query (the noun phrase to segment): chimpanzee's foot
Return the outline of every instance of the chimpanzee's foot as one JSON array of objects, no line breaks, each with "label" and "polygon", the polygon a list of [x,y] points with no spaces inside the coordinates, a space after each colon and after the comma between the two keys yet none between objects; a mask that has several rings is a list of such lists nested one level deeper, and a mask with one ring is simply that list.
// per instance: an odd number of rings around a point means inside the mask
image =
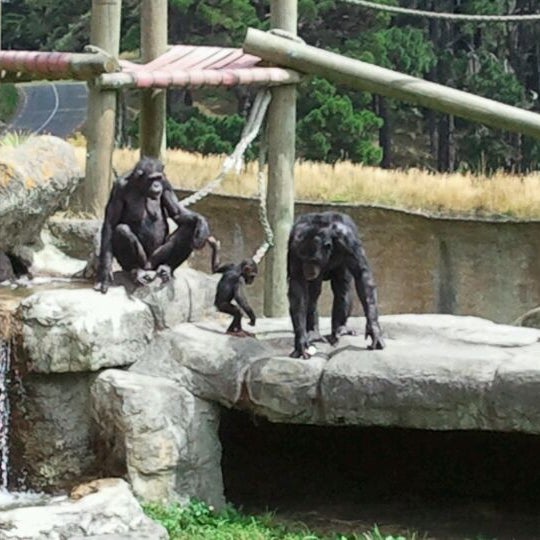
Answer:
[{"label": "chimpanzee's foot", "polygon": [[309,359],[318,352],[314,345],[310,345],[308,346],[302,346],[294,349],[292,353],[289,356],[293,358]]},{"label": "chimpanzee's foot", "polygon": [[227,330],[225,334],[230,335],[236,337],[255,337],[255,334],[241,329],[239,330]]},{"label": "chimpanzee's foot", "polygon": [[340,336],[349,335],[354,336],[358,335],[357,331],[349,328],[345,326],[340,326],[330,335],[328,337],[328,341],[331,345],[335,345],[338,341]]},{"label": "chimpanzee's foot", "polygon": [[139,268],[140,269],[134,269],[130,271],[130,276],[133,282],[137,285],[143,286],[147,285],[153,281],[156,277],[156,272],[148,270],[144,270]]},{"label": "chimpanzee's foot", "polygon": [[317,328],[317,330],[312,330],[308,332],[307,339],[308,344],[316,343],[317,342],[328,343],[328,339],[320,334],[320,332]]},{"label": "chimpanzee's foot", "polygon": [[170,266],[166,265],[159,265],[156,270],[157,275],[164,283],[170,281],[172,277],[172,271]]}]

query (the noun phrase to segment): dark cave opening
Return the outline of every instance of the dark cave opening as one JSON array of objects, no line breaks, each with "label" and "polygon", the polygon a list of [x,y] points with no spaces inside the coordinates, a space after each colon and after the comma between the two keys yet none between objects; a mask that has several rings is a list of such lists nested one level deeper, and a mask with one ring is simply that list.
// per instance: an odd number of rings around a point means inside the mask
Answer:
[{"label": "dark cave opening", "polygon": [[[238,410],[223,410],[220,428],[220,436],[223,448],[222,467],[227,501],[250,512],[268,510],[303,516],[307,512],[320,512],[332,518],[362,517],[369,524],[388,520],[399,521],[405,528],[436,529],[439,519],[460,529],[477,526],[498,538],[540,538],[540,470],[538,463],[540,452],[540,436],[520,434],[471,431],[435,431],[393,428],[312,426],[274,423]],[[455,538],[450,533],[439,538]],[[523,537],[518,532],[524,527]]]}]

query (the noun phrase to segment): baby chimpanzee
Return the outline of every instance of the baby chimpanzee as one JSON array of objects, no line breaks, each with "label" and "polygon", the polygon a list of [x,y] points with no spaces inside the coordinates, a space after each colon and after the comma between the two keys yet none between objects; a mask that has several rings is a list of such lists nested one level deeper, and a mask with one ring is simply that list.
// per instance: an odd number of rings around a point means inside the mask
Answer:
[{"label": "baby chimpanzee", "polygon": [[232,315],[233,319],[226,333],[232,335],[239,337],[253,337],[254,334],[243,330],[241,326],[241,321],[242,315],[241,310],[232,302],[233,298],[250,319],[249,324],[254,327],[256,321],[256,317],[244,293],[244,284],[251,284],[254,280],[258,272],[257,264],[251,259],[244,260],[239,264],[232,263],[220,265],[219,258],[219,243],[214,244],[213,239],[208,242],[211,244],[213,253],[212,260],[212,269],[214,273],[222,273],[223,275],[218,284],[214,304],[219,311]]}]

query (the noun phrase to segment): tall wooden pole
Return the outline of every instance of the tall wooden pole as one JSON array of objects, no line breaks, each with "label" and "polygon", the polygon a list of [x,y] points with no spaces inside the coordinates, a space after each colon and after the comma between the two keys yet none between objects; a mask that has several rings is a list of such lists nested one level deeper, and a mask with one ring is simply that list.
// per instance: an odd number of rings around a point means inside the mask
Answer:
[{"label": "tall wooden pole", "polygon": [[[112,183],[112,156],[114,148],[115,135],[116,93],[113,89],[101,91],[93,82],[89,82],[88,107],[86,132],[87,142],[86,175],[84,184],[82,205],[84,210],[96,216],[102,216],[108,198]],[[121,11],[121,0],[92,0],[91,34],[90,38],[91,44],[97,46],[114,57],[118,57],[120,41]]]},{"label": "tall wooden pole", "polygon": [[[296,85],[276,86],[272,90],[272,98],[267,115],[268,128],[268,192],[267,201],[268,217],[274,233],[274,248],[267,253],[265,260],[265,279],[264,314],[270,317],[285,316],[288,312],[287,287],[287,245],[289,233],[294,219],[294,198],[295,194],[294,183],[296,110]],[[271,0],[271,27],[284,30],[295,36],[297,31],[297,0]]]},{"label": "tall wooden pole", "polygon": [[[165,128],[166,116],[166,91],[162,89],[149,89],[141,91],[140,136],[140,149],[141,155],[163,158],[166,144],[166,132]],[[167,32],[168,28],[167,17],[167,0],[141,0],[141,58],[144,63],[150,62],[167,51]]]}]

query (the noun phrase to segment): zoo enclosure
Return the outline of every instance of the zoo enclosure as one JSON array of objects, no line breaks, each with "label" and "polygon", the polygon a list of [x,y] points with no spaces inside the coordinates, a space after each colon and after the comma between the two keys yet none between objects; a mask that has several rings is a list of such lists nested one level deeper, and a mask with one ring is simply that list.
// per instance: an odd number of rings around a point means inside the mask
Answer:
[{"label": "zoo enclosure", "polygon": [[[296,107],[296,85],[303,73],[319,75],[361,90],[392,97],[476,121],[540,138],[540,115],[464,92],[312,47],[295,38],[297,29],[297,0],[271,0],[271,27],[277,36],[249,28],[242,51],[203,47],[189,47],[195,61],[181,66],[182,53],[178,46],[169,47],[167,40],[167,0],[141,0],[141,64],[119,61],[121,0],[92,0],[91,44],[87,53],[51,53],[20,51],[0,52],[1,80],[13,82],[41,79],[85,79],[89,87],[87,133],[87,159],[83,203],[86,210],[96,215],[102,215],[112,184],[112,155],[114,147],[117,90],[136,87],[141,92],[140,147],[142,155],[161,157],[165,147],[165,89],[169,87],[188,87],[208,85],[260,85],[272,87],[272,97],[267,120],[268,152],[268,187],[267,204],[270,223],[274,232],[274,249],[267,255],[264,311],[266,316],[281,316],[287,313],[286,282],[286,260],[287,240],[294,216],[294,178]],[[223,52],[235,56],[236,66],[219,60]],[[257,65],[260,59],[282,68]],[[359,0],[348,1],[368,6],[376,4]]]}]

